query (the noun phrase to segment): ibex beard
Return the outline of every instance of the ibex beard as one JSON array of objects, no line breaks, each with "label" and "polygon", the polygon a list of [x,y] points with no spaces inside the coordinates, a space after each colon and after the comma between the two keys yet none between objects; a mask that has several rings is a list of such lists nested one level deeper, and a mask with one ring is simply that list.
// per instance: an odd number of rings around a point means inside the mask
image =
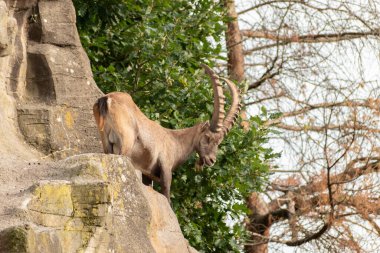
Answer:
[{"label": "ibex beard", "polygon": [[[240,97],[238,89],[230,80],[218,77],[212,69],[204,65],[205,71],[210,77],[213,85],[214,97],[214,111],[210,122],[199,123],[189,128],[174,130],[165,128],[145,116],[133,101],[129,94],[120,92],[110,93],[98,99],[93,108],[93,112],[100,135],[103,148],[106,154],[113,154],[124,155],[130,158],[133,165],[143,173],[143,183],[151,186],[152,180],[159,181],[162,192],[170,203],[170,189],[172,178],[172,171],[186,161],[194,151],[200,156],[195,166],[200,170],[204,165],[213,166],[216,161],[216,157],[219,145],[235,123],[240,109]],[[225,114],[224,108],[225,102],[222,85],[220,79],[224,80],[230,89],[232,100],[229,112]]]}]

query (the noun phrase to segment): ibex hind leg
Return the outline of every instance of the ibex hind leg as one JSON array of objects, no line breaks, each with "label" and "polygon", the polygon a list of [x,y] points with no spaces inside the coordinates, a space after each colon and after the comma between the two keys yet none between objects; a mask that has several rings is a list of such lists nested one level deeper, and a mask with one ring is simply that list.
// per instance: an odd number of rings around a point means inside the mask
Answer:
[{"label": "ibex hind leg", "polygon": [[103,150],[105,154],[112,154],[113,152],[113,146],[111,142],[109,140],[104,131],[101,131],[100,134]]},{"label": "ibex hind leg", "polygon": [[142,176],[142,180],[143,184],[149,186],[153,186],[153,180],[147,176],[143,175]]},{"label": "ibex hind leg", "polygon": [[117,135],[112,129],[110,130],[107,129],[107,133],[106,138],[104,138],[103,146],[104,148],[104,152],[107,154],[119,154],[120,150],[119,146],[120,146],[119,141]]}]

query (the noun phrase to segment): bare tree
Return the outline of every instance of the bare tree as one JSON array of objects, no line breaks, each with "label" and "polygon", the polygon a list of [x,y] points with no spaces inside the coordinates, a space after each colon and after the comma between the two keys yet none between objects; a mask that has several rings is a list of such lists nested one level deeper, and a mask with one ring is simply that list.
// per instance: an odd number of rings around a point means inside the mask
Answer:
[{"label": "bare tree", "polygon": [[[283,245],[322,252],[366,252],[374,252],[380,245],[380,188],[378,171],[380,164],[379,142],[380,102],[380,66],[379,62],[380,0],[263,0],[247,0],[243,1],[226,1],[229,15],[233,18],[229,25],[226,39],[229,56],[228,68],[230,76],[237,80],[247,79],[247,103],[249,113],[257,113],[263,105],[270,112],[282,112],[277,118],[268,118],[267,124],[279,130],[280,134],[273,136],[277,144],[281,142],[282,159],[273,167],[271,179],[264,194],[253,193],[248,200],[248,205],[252,212],[248,226],[252,236],[246,247],[247,252],[267,252],[269,246],[275,250]],[[234,60],[240,54],[245,55],[243,60]]]}]

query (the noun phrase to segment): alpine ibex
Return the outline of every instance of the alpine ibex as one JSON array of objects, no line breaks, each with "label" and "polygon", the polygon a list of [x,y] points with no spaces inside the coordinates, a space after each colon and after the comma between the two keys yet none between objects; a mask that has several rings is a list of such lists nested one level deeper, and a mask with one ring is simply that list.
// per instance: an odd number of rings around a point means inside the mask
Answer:
[{"label": "alpine ibex", "polygon": [[[240,97],[239,92],[235,85],[230,80],[218,77],[208,66],[204,65],[205,71],[211,78],[213,86],[214,96],[214,109],[211,122],[204,122],[189,128],[176,130],[166,129],[155,122],[150,120],[144,115],[133,101],[130,95],[126,93],[116,92],[110,93],[98,99],[93,108],[95,119],[99,130],[104,151],[106,153],[125,155],[129,157],[135,167],[143,172],[143,183],[148,185],[152,183],[152,179],[159,180],[163,193],[170,202],[170,188],[172,177],[172,171],[187,160],[194,151],[198,153],[200,159],[195,163],[199,169],[204,165],[211,166],[215,163],[218,146],[222,141],[225,135],[229,132],[236,120],[240,109]],[[228,85],[232,95],[232,102],[229,112],[225,115],[224,107],[225,103],[222,86],[219,79],[224,80]]]}]

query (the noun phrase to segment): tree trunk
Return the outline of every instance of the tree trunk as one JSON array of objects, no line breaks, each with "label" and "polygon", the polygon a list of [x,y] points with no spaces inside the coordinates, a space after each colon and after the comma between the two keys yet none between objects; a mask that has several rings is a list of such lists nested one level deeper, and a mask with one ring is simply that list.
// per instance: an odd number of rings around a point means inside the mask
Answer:
[{"label": "tree trunk", "polygon": [[[235,0],[225,0],[225,5],[227,10],[227,14],[229,18],[229,22],[227,23],[226,40],[226,44],[228,55],[228,60],[227,64],[228,68],[228,74],[230,79],[235,81],[240,82],[244,81],[245,77],[245,73],[244,66],[245,65],[244,58],[242,38],[238,22],[238,17],[235,6]],[[248,132],[249,126],[247,120],[247,116],[245,110],[242,110],[240,114],[243,121],[242,120],[241,126]]]},{"label": "tree trunk", "polygon": [[263,237],[269,237],[269,232],[271,224],[271,217],[268,206],[260,197],[258,193],[252,193],[247,202],[248,206],[252,213],[249,217],[249,224],[247,224],[248,230],[253,233],[249,242],[245,247],[245,252],[250,253],[268,253],[268,244]]},{"label": "tree trunk", "polygon": [[[228,72],[229,78],[235,81],[240,82],[244,81],[245,77],[244,65],[244,57],[242,39],[238,22],[238,17],[235,6],[235,0],[225,0],[225,4],[229,21],[227,24],[226,39],[226,43],[228,54]],[[265,203],[256,193],[253,193],[247,201],[247,204],[252,213],[250,217],[250,223],[246,226],[251,232],[265,236],[269,236],[270,221],[270,217],[267,205]],[[245,247],[245,251],[249,253],[264,253],[268,252],[268,244],[265,242],[261,244],[263,238],[259,236],[252,236],[252,244]],[[247,132],[249,129],[249,124],[247,120],[246,112],[241,110],[242,126]]]},{"label": "tree trunk", "polygon": [[235,7],[235,0],[225,0],[225,5],[227,9],[227,14],[230,19],[228,23],[227,22],[228,27],[226,33],[226,44],[228,52],[228,73],[230,78],[235,81],[239,82],[243,81],[245,77],[244,70],[244,59],[242,39],[237,18],[238,16]]}]

